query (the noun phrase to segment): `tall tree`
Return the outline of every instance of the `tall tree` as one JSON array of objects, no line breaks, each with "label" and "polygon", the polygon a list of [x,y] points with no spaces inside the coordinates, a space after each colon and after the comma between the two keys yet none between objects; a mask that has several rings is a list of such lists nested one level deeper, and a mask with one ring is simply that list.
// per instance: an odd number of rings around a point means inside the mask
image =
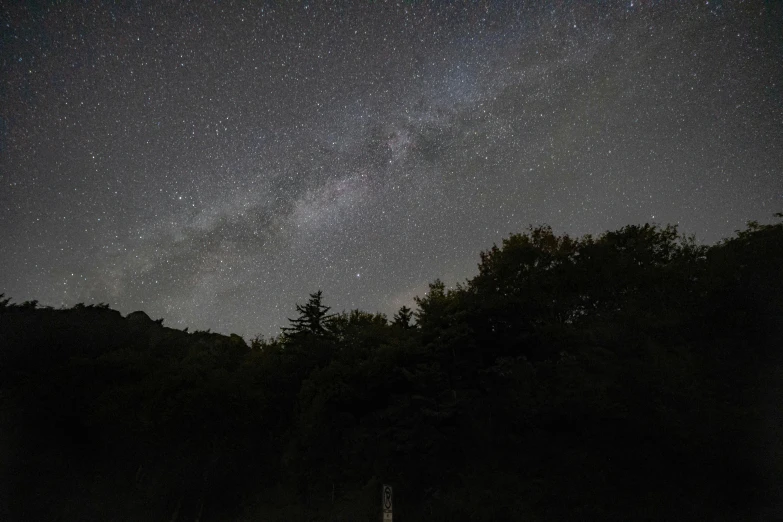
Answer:
[{"label": "tall tree", "polygon": [[303,305],[296,305],[296,310],[300,315],[294,319],[288,319],[292,326],[282,328],[284,335],[289,338],[304,334],[309,334],[319,336],[325,336],[330,333],[329,326],[329,322],[333,315],[328,313],[331,308],[324,305],[323,300],[322,291],[320,290],[310,295],[308,302]]},{"label": "tall tree", "polygon": [[406,329],[411,327],[410,323],[413,316],[413,310],[406,306],[404,304],[393,317],[392,324],[399,326]]}]

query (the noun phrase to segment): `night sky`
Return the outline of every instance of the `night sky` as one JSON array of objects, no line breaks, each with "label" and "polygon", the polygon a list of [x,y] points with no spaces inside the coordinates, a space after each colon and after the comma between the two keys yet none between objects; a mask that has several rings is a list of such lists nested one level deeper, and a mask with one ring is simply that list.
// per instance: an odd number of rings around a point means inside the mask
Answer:
[{"label": "night sky", "polygon": [[529,224],[550,224],[557,233],[596,233],[634,223],[674,223],[703,242],[716,242],[753,219],[769,223],[783,208],[783,9],[780,2],[591,2],[311,2],[193,2],[71,2],[49,8],[43,1],[2,8],[0,33],[0,290],[18,302],[33,298],[52,306],[105,302],[124,313],[140,309],[174,327],[270,336],[318,288],[335,311],[357,308],[391,314],[439,277],[449,285],[475,275],[479,252]]}]

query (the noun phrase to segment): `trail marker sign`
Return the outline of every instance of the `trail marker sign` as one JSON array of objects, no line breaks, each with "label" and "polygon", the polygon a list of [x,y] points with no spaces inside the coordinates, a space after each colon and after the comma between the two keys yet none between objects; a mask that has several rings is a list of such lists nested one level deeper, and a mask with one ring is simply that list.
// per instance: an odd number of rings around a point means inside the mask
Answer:
[{"label": "trail marker sign", "polygon": [[382,487],[382,502],[383,522],[392,522],[393,496],[392,486],[384,484]]}]

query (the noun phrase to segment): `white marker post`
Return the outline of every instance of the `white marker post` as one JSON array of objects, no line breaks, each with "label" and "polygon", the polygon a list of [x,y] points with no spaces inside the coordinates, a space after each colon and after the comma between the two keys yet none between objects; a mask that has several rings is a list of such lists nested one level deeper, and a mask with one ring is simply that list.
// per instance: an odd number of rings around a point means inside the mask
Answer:
[{"label": "white marker post", "polygon": [[382,487],[382,509],[383,515],[382,522],[392,522],[393,520],[392,510],[393,506],[393,495],[392,486],[384,484]]}]

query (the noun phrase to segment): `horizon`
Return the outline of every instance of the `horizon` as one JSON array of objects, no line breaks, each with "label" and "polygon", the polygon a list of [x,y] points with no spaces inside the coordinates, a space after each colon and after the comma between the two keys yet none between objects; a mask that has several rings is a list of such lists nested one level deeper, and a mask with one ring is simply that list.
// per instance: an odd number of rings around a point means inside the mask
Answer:
[{"label": "horizon", "polygon": [[[111,303],[99,302],[84,302],[55,305],[40,302],[34,299],[16,300],[4,293],[0,293],[0,301],[6,299],[10,305],[21,305],[27,302],[35,302],[37,308],[46,308],[54,310],[71,310],[79,307],[108,309],[120,313],[123,318],[139,312],[143,313],[152,321],[162,321],[162,327],[185,330],[189,333],[206,332],[225,336],[240,335],[248,344],[255,339],[263,339],[270,340],[282,335],[285,328],[290,325],[291,317],[286,318],[287,323],[280,324],[274,332],[258,332],[249,335],[233,332],[215,331],[210,328],[203,329],[193,328],[189,325],[178,325],[174,326],[167,324],[165,316],[154,319],[143,309],[124,311],[114,307]],[[660,229],[669,226],[674,226],[677,230],[680,237],[684,239],[693,238],[697,244],[708,246],[716,246],[722,242],[733,237],[742,230],[736,229],[733,234],[708,244],[691,235],[683,234],[675,224],[641,223],[625,226],[652,226]],[[324,296],[326,305],[333,314],[349,314],[354,311],[358,311],[381,315],[390,321],[393,314],[398,311],[400,307],[388,312],[376,310],[367,310],[359,308],[341,308],[328,305],[328,296]],[[449,282],[437,277],[430,281],[427,285],[436,281],[442,281],[447,289],[455,289],[458,284],[469,282],[476,274],[468,276],[461,281]],[[415,300],[429,294],[426,290],[420,294],[414,295],[409,302],[405,303],[399,306],[408,306],[414,313],[419,307]],[[304,303],[307,299],[321,289],[315,289],[290,305],[292,314],[296,313],[296,306]],[[783,213],[773,213],[774,218],[783,218]],[[526,228],[524,232],[511,233],[507,237],[517,234],[526,233]],[[592,237],[599,237],[609,231],[605,231]],[[570,236],[575,239],[582,239],[584,236]],[[561,237],[568,234],[558,234],[554,231],[556,236]],[[538,227],[549,227],[545,223]],[[492,246],[500,246],[497,242]],[[499,243],[503,244],[504,237]],[[528,226],[533,229],[533,224]]]}]

